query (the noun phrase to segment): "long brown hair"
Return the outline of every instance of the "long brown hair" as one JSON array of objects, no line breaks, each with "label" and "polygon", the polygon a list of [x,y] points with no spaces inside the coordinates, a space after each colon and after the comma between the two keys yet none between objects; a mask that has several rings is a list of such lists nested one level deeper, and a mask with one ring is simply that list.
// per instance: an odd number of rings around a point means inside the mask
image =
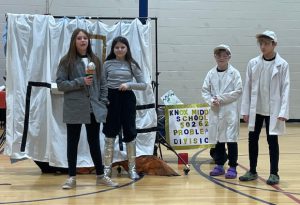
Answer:
[{"label": "long brown hair", "polygon": [[138,68],[140,69],[140,67],[137,62],[136,62],[132,56],[128,40],[124,37],[123,36],[119,36],[115,38],[114,38],[112,43],[110,52],[106,59],[107,60],[117,59],[116,58],[116,54],[115,56],[114,49],[115,45],[119,42],[125,44],[127,48],[127,52],[125,56],[125,59],[129,64],[131,68],[131,63],[135,64],[137,67]]},{"label": "long brown hair", "polygon": [[76,46],[76,38],[79,33],[82,32],[88,37],[88,41],[87,52],[86,51],[87,56],[91,61],[95,63],[96,67],[96,72],[99,79],[100,79],[101,73],[101,64],[99,59],[93,52],[91,46],[90,37],[89,33],[85,30],[80,28],[78,28],[73,31],[70,42],[69,49],[67,53],[64,57],[63,60],[65,64],[66,62],[66,67],[68,70],[69,73],[70,71],[78,57],[78,52]]}]

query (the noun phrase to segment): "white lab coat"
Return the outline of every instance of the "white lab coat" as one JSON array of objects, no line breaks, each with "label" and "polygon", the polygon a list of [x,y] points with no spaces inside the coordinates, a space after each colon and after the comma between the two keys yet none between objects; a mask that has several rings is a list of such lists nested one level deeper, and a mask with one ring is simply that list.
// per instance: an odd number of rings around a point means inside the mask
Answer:
[{"label": "white lab coat", "polygon": [[[209,104],[211,108],[209,112],[209,122],[208,135],[209,143],[215,144],[219,141],[220,142],[237,142],[239,135],[239,124],[240,120],[239,107],[239,99],[242,93],[242,82],[241,77],[239,71],[235,69],[232,65],[229,65],[227,70],[224,74],[221,86],[219,86],[219,77],[216,66],[209,71],[204,81],[202,88],[202,96],[205,101]],[[214,95],[218,98],[221,104],[219,107],[213,106],[212,103]]]},{"label": "white lab coat", "polygon": [[[269,135],[280,135],[284,134],[285,130],[285,122],[277,119],[279,117],[289,118],[289,92],[290,88],[289,67],[288,63],[277,53],[276,56],[272,74],[270,84],[270,116]],[[249,120],[248,127],[249,131],[254,131],[256,115],[257,96],[259,87],[259,81],[261,70],[263,67],[263,61],[262,54],[250,60],[248,64],[247,69],[244,88],[244,91],[242,99],[241,112],[242,115],[249,115]]]}]

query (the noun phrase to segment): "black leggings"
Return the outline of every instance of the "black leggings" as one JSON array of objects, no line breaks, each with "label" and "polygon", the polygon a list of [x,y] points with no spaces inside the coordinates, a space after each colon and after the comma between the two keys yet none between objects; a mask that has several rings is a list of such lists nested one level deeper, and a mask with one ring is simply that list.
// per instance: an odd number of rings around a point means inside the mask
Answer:
[{"label": "black leggings", "polygon": [[259,146],[258,141],[259,141],[259,137],[263,124],[264,120],[265,122],[266,128],[267,140],[269,147],[270,168],[270,173],[273,174],[277,175],[278,174],[279,154],[279,149],[278,136],[276,135],[269,135],[269,131],[270,117],[257,114],[256,113],[255,129],[253,132],[249,132],[249,142],[248,146],[249,152],[250,168],[250,172],[254,174],[258,172],[256,171],[257,163]]},{"label": "black leggings", "polygon": [[[96,174],[99,175],[103,174],[103,168],[101,152],[100,147],[99,133],[100,123],[96,122],[94,114],[91,114],[91,123],[89,124],[85,124],[86,128],[87,138],[90,150],[90,153],[94,164],[96,169]],[[80,137],[81,128],[82,124],[67,124],[67,150],[68,166],[69,176],[76,176],[77,155],[78,145]]]},{"label": "black leggings", "polygon": [[107,118],[106,119],[106,123],[103,124],[103,132],[107,137],[111,138],[115,138],[120,132],[122,127],[124,136],[123,141],[126,143],[133,141],[137,137],[136,124],[136,98],[132,90],[124,91],[120,91],[117,89],[108,89],[108,98],[109,102]]},{"label": "black leggings", "polygon": [[[238,149],[237,142],[227,142],[228,154],[228,159],[229,163],[228,163],[230,167],[235,167],[239,164],[237,164],[238,154]],[[218,165],[224,165],[227,160],[225,145],[225,143],[222,143],[218,142],[215,147],[215,163]]]}]

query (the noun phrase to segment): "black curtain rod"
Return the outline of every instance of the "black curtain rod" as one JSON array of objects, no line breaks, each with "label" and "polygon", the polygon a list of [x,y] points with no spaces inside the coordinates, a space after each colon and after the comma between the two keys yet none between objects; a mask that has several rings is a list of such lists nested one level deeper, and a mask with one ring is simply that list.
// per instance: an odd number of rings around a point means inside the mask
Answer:
[{"label": "black curtain rod", "polygon": [[[55,18],[65,18],[76,19],[74,18],[79,17],[85,19],[92,19],[109,20],[133,20],[137,18],[142,19],[149,19],[157,21],[157,17],[108,17],[92,16],[52,16]],[[7,12],[5,15],[7,21]],[[52,15],[50,14],[43,14],[46,15]],[[33,13],[32,15],[34,15]]]},{"label": "black curtain rod", "polygon": [[[109,20],[133,20],[137,18],[142,19],[150,19],[157,20],[157,17],[105,17],[89,16],[76,16],[84,19],[92,19]],[[67,18],[74,19],[77,17],[75,16],[52,16],[55,18]],[[51,14],[46,14],[49,15]]]}]

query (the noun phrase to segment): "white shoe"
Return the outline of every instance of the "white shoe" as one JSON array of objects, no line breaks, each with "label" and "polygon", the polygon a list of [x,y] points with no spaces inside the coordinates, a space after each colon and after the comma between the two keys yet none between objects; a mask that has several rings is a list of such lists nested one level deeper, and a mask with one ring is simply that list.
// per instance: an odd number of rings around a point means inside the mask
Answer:
[{"label": "white shoe", "polygon": [[63,183],[62,189],[72,189],[76,187],[76,178],[74,177],[69,177],[64,184]]},{"label": "white shoe", "polygon": [[99,175],[98,177],[97,175],[96,181],[96,185],[104,185],[112,187],[116,187],[120,185],[119,184],[115,182],[113,182],[111,178],[107,176],[103,175]]}]

